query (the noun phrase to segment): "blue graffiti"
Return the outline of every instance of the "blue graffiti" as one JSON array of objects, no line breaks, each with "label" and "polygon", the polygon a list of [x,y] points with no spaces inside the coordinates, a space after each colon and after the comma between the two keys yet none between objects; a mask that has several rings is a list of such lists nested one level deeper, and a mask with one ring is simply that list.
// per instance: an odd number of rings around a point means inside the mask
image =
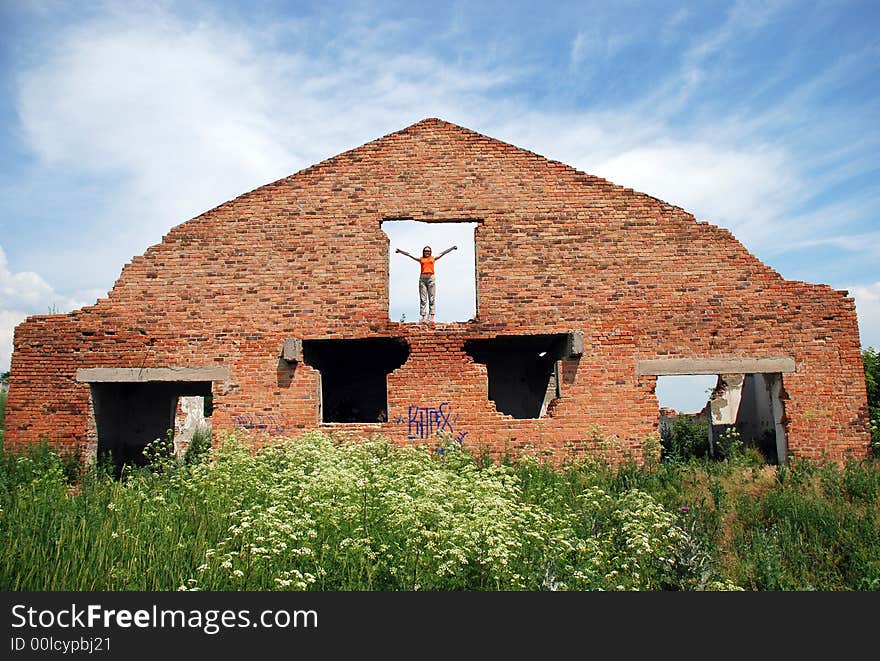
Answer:
[{"label": "blue graffiti", "polygon": [[451,412],[448,402],[444,402],[437,407],[420,407],[412,404],[408,410],[408,439],[426,439],[436,434],[445,432],[454,433],[452,425]]},{"label": "blue graffiti", "polygon": [[401,415],[395,416],[395,423],[400,424],[406,423],[408,428],[408,438],[414,440],[424,440],[437,435],[448,435],[459,444],[463,442],[468,432],[464,431],[456,431],[454,427],[458,417],[448,402],[442,402],[439,406],[425,407],[414,405],[409,406],[406,418]]},{"label": "blue graffiti", "polygon": [[234,415],[232,418],[234,428],[261,431],[276,434],[282,434],[286,429],[282,413],[277,415],[258,415],[254,416],[248,415]]}]

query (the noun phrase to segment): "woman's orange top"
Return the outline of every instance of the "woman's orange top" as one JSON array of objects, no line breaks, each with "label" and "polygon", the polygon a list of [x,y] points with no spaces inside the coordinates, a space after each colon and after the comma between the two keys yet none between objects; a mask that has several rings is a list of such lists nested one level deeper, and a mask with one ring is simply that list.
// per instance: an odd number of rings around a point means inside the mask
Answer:
[{"label": "woman's orange top", "polygon": [[421,275],[432,275],[435,273],[434,268],[435,257],[431,256],[432,257],[422,257],[418,260],[421,266]]}]

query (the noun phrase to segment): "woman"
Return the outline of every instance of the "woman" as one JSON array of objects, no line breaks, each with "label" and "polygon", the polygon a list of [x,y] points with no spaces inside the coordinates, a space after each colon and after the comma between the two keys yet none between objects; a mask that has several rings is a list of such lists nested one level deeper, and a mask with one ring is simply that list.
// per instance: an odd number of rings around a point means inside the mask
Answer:
[{"label": "woman", "polygon": [[458,250],[455,245],[435,257],[432,256],[432,250],[430,246],[424,246],[421,258],[417,258],[405,251],[398,248],[396,251],[420,263],[420,271],[419,286],[421,323],[426,323],[426,309],[429,310],[429,317],[430,323],[434,324],[435,308],[435,274],[434,265],[437,260],[453,250]]}]

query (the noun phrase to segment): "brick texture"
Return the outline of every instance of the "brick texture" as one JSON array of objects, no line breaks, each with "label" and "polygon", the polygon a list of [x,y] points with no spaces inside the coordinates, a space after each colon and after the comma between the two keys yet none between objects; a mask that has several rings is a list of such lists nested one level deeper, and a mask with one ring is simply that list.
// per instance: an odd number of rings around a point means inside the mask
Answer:
[{"label": "brick texture", "polygon": [[[172,229],[162,241],[128,263],[107,298],[72,314],[32,316],[16,328],[6,422],[7,445],[19,448],[42,438],[83,451],[94,432],[88,385],[75,381],[77,368],[228,365],[231,379],[214,383],[214,431],[234,429],[253,436],[323,428],[342,435],[382,433],[402,443],[418,442],[433,430],[410,423],[427,409],[465,444],[496,453],[534,451],[556,457],[595,452],[614,460],[643,457],[648,437],[657,433],[656,377],[635,375],[639,359],[793,356],[797,372],[784,375],[785,424],[791,455],[834,459],[867,454],[869,443],[866,392],[853,299],[827,286],[788,281],[750,254],[727,230],[702,222],[675,206],[441,120],[428,119],[241,196]],[[429,221],[476,220],[478,309],[476,320],[426,329],[388,319],[389,245],[380,223],[389,217]],[[388,376],[388,422],[364,424],[321,424],[317,371],[301,362],[291,365],[279,360],[284,339],[405,337],[411,349],[407,362]],[[507,334],[565,333],[576,330],[584,333],[584,355],[562,362],[561,397],[541,419],[514,419],[498,412],[487,396],[487,371],[463,350],[464,341]]]}]

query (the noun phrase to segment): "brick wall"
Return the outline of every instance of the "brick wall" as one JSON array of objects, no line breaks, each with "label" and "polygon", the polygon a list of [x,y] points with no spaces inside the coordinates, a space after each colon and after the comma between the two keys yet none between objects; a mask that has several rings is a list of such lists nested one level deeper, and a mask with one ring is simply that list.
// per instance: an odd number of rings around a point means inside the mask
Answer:
[{"label": "brick wall", "polygon": [[[84,452],[89,436],[89,386],[75,381],[78,367],[229,366],[230,381],[214,383],[214,431],[231,429],[245,420],[271,420],[274,429],[289,435],[318,426],[343,434],[383,433],[401,442],[412,442],[411,412],[442,407],[444,418],[464,443],[497,451],[531,449],[561,458],[568,452],[598,452],[613,459],[643,455],[646,439],[657,431],[656,377],[636,377],[635,363],[642,359],[793,356],[797,372],[783,376],[788,442],[792,455],[838,458],[867,453],[869,442],[866,396],[854,302],[828,286],[788,281],[753,257],[728,231],[699,221],[679,208],[441,120],[429,119],[255,190],[172,229],[161,242],[127,264],[107,299],[69,315],[33,316],[16,328],[6,423],[7,444],[20,447],[44,437]],[[388,319],[388,242],[380,223],[389,217],[429,221],[476,220],[478,319],[426,329]],[[410,359],[388,377],[388,422],[321,425],[317,371],[307,365],[278,362],[283,340],[294,339],[404,337],[410,345]],[[500,414],[487,398],[486,369],[463,351],[464,341],[504,334],[563,333],[576,330],[584,332],[585,353],[562,364],[562,395],[546,418],[521,420]]]}]

